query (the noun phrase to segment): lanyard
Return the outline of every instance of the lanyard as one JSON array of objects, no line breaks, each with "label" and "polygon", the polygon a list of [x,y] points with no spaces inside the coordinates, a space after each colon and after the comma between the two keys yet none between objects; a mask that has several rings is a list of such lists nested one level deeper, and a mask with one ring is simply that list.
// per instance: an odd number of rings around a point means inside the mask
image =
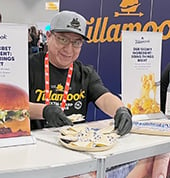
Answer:
[{"label": "lanyard", "polygon": [[[50,104],[50,89],[49,85],[50,87],[49,80],[49,62],[48,51],[45,56],[44,64],[45,78],[45,102],[47,105]],[[67,97],[71,81],[72,74],[73,70],[73,64],[72,62],[69,68],[66,81],[64,91],[63,97],[62,101],[61,106],[62,111],[64,111],[67,99]]]}]

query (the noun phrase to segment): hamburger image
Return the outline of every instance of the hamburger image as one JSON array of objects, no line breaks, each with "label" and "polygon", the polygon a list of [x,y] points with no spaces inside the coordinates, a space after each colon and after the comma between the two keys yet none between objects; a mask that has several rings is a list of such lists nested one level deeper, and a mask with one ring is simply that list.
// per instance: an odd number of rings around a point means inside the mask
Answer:
[{"label": "hamburger image", "polygon": [[28,95],[25,91],[18,87],[13,85],[8,84],[0,83],[0,138],[16,137],[21,136],[26,136],[30,135],[30,126],[29,111],[28,113],[29,107],[29,99]]}]

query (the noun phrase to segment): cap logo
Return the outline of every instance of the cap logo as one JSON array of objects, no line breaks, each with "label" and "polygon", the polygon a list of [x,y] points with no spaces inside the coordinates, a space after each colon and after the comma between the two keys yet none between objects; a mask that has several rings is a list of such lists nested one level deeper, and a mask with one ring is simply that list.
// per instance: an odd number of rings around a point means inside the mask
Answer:
[{"label": "cap logo", "polygon": [[78,18],[73,18],[73,19],[70,23],[70,25],[67,25],[67,27],[76,29],[80,31],[81,31],[81,28],[79,28],[80,26],[80,21],[79,23]]}]

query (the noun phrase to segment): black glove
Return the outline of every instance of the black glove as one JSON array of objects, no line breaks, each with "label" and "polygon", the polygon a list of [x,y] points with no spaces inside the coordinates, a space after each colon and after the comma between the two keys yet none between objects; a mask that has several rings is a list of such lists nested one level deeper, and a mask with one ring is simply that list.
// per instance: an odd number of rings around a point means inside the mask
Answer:
[{"label": "black glove", "polygon": [[69,125],[73,126],[73,124],[71,120],[67,118],[63,111],[62,112],[61,108],[55,105],[48,105],[44,107],[43,112],[43,119],[44,117],[47,122],[47,125],[51,127],[59,127],[65,125]]},{"label": "black glove", "polygon": [[121,135],[121,136],[126,134],[129,133],[132,127],[132,115],[129,109],[125,107],[120,107],[116,112],[115,116],[114,117],[115,123],[114,121],[115,125],[115,129],[117,129],[117,134]]}]

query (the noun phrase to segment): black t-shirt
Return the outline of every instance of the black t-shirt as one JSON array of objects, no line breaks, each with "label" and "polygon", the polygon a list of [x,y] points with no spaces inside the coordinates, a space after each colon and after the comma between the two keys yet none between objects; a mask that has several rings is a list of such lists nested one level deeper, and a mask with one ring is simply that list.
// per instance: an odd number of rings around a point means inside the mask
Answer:
[{"label": "black t-shirt", "polygon": [[170,80],[169,76],[170,74],[170,62],[166,67],[162,74],[161,79],[161,91],[160,89],[161,93],[161,111],[165,113],[165,109],[166,101],[167,90]]},{"label": "black t-shirt", "polygon": [[[89,102],[95,102],[99,96],[109,91],[104,86],[99,76],[91,65],[83,65],[80,61],[76,60],[73,64],[73,72],[70,85],[69,92],[68,91],[66,106],[64,111],[66,115],[77,114],[81,114],[86,116],[88,106]],[[29,96],[31,102],[41,103],[45,103],[45,91],[44,68],[44,61],[45,53],[39,53],[32,56],[29,60]],[[67,76],[68,69],[60,69],[56,67],[50,63],[49,65],[50,77],[50,103],[60,106],[62,101],[63,93]],[[34,126],[33,122],[38,122],[32,120],[32,129],[40,126]]]}]

